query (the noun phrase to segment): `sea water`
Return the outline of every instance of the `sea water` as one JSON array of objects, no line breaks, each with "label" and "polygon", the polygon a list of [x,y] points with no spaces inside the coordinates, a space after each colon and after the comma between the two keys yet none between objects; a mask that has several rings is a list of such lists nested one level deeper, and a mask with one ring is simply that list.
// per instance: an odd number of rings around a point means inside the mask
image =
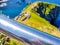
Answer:
[{"label": "sea water", "polygon": [[22,0],[9,0],[5,3],[7,3],[7,6],[1,8],[0,6],[0,10],[2,10],[2,13],[10,17],[11,18],[13,18],[20,14],[23,9],[23,8],[27,6],[27,2],[31,2],[32,3],[36,1],[41,1],[45,2],[43,1],[48,2],[59,4],[60,4],[59,0],[51,0],[53,1],[49,0],[25,0],[23,3]]}]

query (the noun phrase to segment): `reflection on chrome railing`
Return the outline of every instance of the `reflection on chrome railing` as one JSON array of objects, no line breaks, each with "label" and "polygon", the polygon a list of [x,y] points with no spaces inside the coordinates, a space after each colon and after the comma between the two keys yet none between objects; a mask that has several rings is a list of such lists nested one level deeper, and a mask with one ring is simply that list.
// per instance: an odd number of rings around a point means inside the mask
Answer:
[{"label": "reflection on chrome railing", "polygon": [[3,16],[0,16],[0,30],[1,28],[0,32],[4,32],[2,33],[6,34],[11,37],[14,38],[19,41],[26,42],[23,44],[28,45],[60,45],[60,39],[57,38],[48,34],[41,32],[35,29],[29,27],[17,22],[7,18]]}]

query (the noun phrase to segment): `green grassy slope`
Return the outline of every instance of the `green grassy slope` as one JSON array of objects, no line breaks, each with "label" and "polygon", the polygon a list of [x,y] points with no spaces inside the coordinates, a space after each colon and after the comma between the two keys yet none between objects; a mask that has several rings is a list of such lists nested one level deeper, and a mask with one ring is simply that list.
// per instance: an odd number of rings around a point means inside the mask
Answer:
[{"label": "green grassy slope", "polygon": [[23,43],[16,41],[16,40],[9,37],[1,33],[0,34],[0,45],[23,45]]},{"label": "green grassy slope", "polygon": [[[37,6],[38,2],[34,3],[30,5],[29,5],[25,8],[23,8],[25,9],[21,12],[24,13],[22,17],[18,17],[20,18],[16,17],[19,18],[17,20],[17,21],[26,25],[34,28],[43,32],[45,32],[49,34],[53,35],[60,38],[60,33],[59,29],[52,25],[46,20],[44,18],[40,17],[38,13],[33,10],[34,6]],[[25,14],[26,13],[30,14],[30,18],[26,19],[28,20],[22,21],[26,16],[25,15]],[[50,9],[56,7],[52,5],[51,5]],[[14,19],[16,20],[16,18]]]}]

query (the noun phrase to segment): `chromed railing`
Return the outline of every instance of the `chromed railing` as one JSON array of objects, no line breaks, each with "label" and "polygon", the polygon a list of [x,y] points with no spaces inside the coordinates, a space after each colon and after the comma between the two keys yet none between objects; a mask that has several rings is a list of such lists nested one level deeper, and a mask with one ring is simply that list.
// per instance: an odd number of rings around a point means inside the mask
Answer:
[{"label": "chromed railing", "polygon": [[[45,45],[50,45],[48,44],[53,45],[60,45],[60,39],[45,33],[32,28],[25,25],[17,22],[8,18],[4,17],[5,16],[0,16],[0,32],[2,32],[7,35],[11,37],[16,39],[17,40],[24,42],[27,42],[32,45],[32,44],[37,44],[38,42],[38,45],[41,45],[39,44],[43,42]],[[35,42],[36,42],[37,43],[35,43]]]}]

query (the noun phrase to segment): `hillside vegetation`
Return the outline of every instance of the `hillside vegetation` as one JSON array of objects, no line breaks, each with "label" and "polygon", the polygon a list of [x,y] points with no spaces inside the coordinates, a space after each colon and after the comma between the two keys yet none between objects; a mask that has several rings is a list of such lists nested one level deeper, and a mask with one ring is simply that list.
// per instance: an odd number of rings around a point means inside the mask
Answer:
[{"label": "hillside vegetation", "polygon": [[23,45],[23,43],[16,41],[16,40],[9,37],[1,33],[0,34],[0,45]]},{"label": "hillside vegetation", "polygon": [[[19,16],[15,17],[15,20],[23,24],[24,24],[33,28],[34,28],[40,31],[50,34],[57,37],[60,38],[60,30],[55,26],[54,25],[50,24],[50,22],[47,20],[45,18],[49,13],[51,9],[55,8],[56,6],[55,4],[50,4],[45,2],[36,2],[27,6],[27,7],[24,8],[21,14]],[[37,11],[40,8],[40,6],[38,5],[42,4],[46,6],[43,8],[41,7],[42,8],[42,11],[41,10]],[[40,14],[39,13],[40,12]],[[45,8],[45,9],[44,9]],[[42,13],[41,13],[42,12]]]}]

